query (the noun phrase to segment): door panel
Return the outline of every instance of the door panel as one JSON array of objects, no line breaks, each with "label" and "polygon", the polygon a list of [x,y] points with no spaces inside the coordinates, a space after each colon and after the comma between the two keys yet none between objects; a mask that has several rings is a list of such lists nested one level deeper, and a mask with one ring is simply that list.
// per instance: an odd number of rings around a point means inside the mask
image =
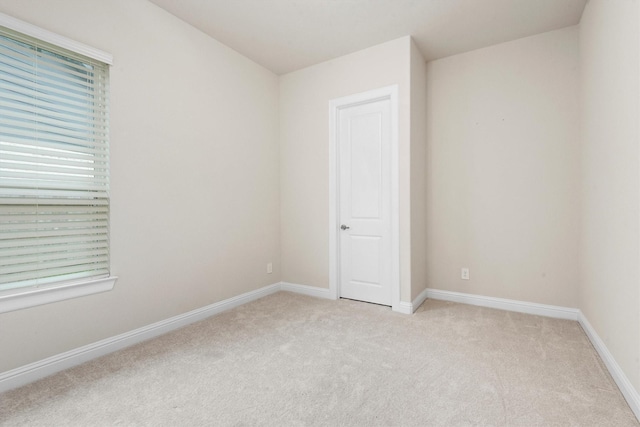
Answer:
[{"label": "door panel", "polygon": [[381,134],[379,130],[382,117],[380,113],[375,113],[352,117],[350,121],[350,129],[349,140],[351,149],[349,155],[351,170],[350,206],[352,218],[367,218],[380,219],[381,175]]},{"label": "door panel", "polygon": [[391,118],[390,101],[387,99],[340,109],[338,133],[339,167],[339,222],[350,228],[340,231],[340,295],[343,297],[387,305],[391,305],[391,230],[390,155]]},{"label": "door panel", "polygon": [[380,267],[379,263],[375,262],[371,262],[368,260],[379,260],[381,257],[381,238],[377,236],[360,236],[351,234],[348,238],[350,239],[351,267],[351,281],[374,286],[379,286],[381,282]]}]

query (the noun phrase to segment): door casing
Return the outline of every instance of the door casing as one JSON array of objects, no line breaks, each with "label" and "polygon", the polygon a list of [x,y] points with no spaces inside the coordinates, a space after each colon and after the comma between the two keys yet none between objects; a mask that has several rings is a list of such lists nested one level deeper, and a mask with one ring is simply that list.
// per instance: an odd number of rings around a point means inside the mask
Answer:
[{"label": "door casing", "polygon": [[368,91],[335,99],[329,102],[330,133],[329,156],[329,194],[330,198],[329,227],[329,268],[330,294],[333,299],[338,299],[340,295],[340,256],[339,241],[340,237],[339,210],[339,173],[340,169],[338,143],[338,117],[341,109],[377,101],[389,99],[391,106],[391,157],[390,161],[391,181],[391,280],[392,310],[402,312],[400,305],[400,291],[399,216],[398,123],[398,85],[392,85]]}]

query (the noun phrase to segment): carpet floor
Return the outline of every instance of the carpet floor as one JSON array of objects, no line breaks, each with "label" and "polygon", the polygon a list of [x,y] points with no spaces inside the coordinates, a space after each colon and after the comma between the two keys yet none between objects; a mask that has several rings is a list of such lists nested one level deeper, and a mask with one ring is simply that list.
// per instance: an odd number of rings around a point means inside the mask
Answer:
[{"label": "carpet floor", "polygon": [[578,323],[427,299],[413,316],[394,313],[387,307],[346,300],[332,301],[280,292],[135,346],[111,354],[15,390],[0,394],[0,426],[255,426],[471,426],[638,426],[639,424]]}]

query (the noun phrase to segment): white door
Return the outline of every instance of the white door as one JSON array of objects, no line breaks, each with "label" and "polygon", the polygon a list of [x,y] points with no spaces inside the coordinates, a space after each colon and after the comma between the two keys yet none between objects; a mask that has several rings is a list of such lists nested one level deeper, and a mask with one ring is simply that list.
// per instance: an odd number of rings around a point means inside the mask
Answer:
[{"label": "white door", "polygon": [[340,230],[339,234],[340,262],[340,297],[392,306],[391,275],[391,102],[388,98],[340,109],[338,119],[337,140],[339,160],[339,218]]}]

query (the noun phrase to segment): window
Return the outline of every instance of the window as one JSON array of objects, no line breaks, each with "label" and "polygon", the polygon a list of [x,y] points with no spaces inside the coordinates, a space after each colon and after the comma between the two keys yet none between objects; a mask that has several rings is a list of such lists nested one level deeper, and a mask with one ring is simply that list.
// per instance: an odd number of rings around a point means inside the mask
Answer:
[{"label": "window", "polygon": [[43,41],[0,25],[0,298],[53,291],[59,287],[67,291],[76,286],[109,278],[109,205],[108,90],[109,67],[107,63]]}]

